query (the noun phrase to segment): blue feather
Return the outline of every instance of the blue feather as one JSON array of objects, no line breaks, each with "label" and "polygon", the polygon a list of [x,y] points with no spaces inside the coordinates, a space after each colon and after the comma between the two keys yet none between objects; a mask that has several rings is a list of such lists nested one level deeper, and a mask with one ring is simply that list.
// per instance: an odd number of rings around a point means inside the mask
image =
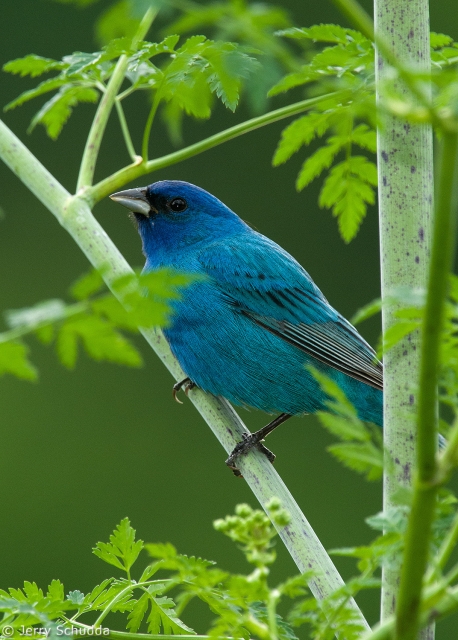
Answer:
[{"label": "blue feather", "polygon": [[165,266],[206,277],[186,287],[181,299],[175,303],[171,325],[165,331],[167,340],[187,376],[203,390],[226,398],[235,404],[255,407],[270,413],[304,414],[326,409],[327,397],[306,367],[312,365],[336,381],[356,408],[360,419],[383,425],[382,366],[372,349],[351,325],[329,303],[301,265],[277,244],[253,230],[218,199],[196,186],[178,181],[156,182],[142,191],[141,199],[149,204],[150,212],[146,216],[143,203],[137,210],[136,217],[146,259],[146,271]]}]

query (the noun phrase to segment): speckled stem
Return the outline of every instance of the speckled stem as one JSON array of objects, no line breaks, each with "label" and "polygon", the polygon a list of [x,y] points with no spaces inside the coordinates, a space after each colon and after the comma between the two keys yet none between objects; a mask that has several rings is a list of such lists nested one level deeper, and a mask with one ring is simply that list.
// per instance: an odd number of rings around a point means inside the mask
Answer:
[{"label": "speckled stem", "polygon": [[[395,287],[425,288],[430,254],[431,236],[431,219],[433,207],[433,176],[432,131],[429,125],[414,126],[384,113],[378,135],[378,157],[382,299],[387,300]],[[384,428],[385,446],[394,464],[388,465],[384,477],[384,511],[395,504],[395,494],[399,486],[410,487],[415,456],[415,427],[414,416],[417,406],[417,394],[419,374],[419,334],[413,333],[384,354]],[[375,33],[385,41],[402,64],[429,71],[430,66],[429,15],[427,0],[375,0]],[[382,603],[382,621],[394,612],[400,573],[388,568],[383,574]],[[377,93],[378,104],[383,98],[383,84],[386,78],[387,65],[378,51],[376,61]],[[383,332],[389,329],[396,321],[395,313],[401,304],[390,302],[383,306]],[[395,88],[402,94],[409,92],[400,80]],[[433,632],[431,628],[423,637],[433,638]]]},{"label": "speckled stem", "polygon": [[[87,203],[81,196],[71,196],[41,164],[12,132],[0,120],[0,157],[22,181],[55,216],[76,242],[94,267],[99,268],[104,267],[104,278],[109,288],[116,278],[132,270],[106,233],[93,216]],[[318,573],[309,583],[310,589],[319,601],[344,584],[342,579],[313,530],[274,468],[260,452],[254,450],[238,462],[244,477],[263,508],[272,497],[278,497],[292,516],[291,524],[279,530],[280,536],[301,572],[312,570]],[[195,388],[189,392],[190,399],[204,418],[226,451],[230,452],[247,429],[229,404]],[[162,332],[158,330],[143,330],[142,334],[172,374],[176,380],[182,380],[185,376],[171,352]],[[351,599],[350,604],[354,609],[364,629],[370,629],[355,602]]]}]

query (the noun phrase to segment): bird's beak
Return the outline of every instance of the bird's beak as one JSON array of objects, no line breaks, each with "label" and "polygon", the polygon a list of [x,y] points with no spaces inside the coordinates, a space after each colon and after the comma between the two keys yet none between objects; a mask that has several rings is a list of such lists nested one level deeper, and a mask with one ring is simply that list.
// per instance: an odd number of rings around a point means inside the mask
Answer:
[{"label": "bird's beak", "polygon": [[124,206],[133,212],[148,216],[152,208],[146,196],[146,188],[135,188],[115,193],[109,196],[113,200]]}]

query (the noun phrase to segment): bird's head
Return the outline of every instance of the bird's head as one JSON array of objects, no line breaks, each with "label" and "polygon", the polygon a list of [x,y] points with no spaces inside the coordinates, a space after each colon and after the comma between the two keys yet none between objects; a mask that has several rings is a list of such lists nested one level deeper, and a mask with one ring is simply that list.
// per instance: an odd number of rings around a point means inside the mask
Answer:
[{"label": "bird's head", "polygon": [[131,189],[113,194],[110,198],[126,207],[133,212],[143,244],[143,251],[148,259],[159,258],[201,242],[209,241],[234,234],[249,228],[242,220],[218,199],[199,187],[183,181],[160,181],[145,187]]}]

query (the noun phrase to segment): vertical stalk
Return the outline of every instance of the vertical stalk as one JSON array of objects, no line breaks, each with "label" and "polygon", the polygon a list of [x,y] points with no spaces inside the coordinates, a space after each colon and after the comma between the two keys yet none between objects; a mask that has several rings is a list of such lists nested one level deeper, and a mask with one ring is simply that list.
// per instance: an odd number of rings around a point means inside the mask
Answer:
[{"label": "vertical stalk", "polygon": [[[401,285],[416,288],[425,288],[430,255],[433,194],[432,130],[429,125],[410,125],[389,114],[382,114],[378,137],[378,156],[382,299],[385,301],[382,320],[384,332],[396,323],[396,313],[401,304],[387,301],[394,288]],[[410,487],[415,456],[415,414],[417,410],[417,391],[413,383],[420,378],[419,332],[409,335],[384,355],[384,435],[386,451],[391,464],[387,464],[384,479],[384,511],[396,504],[395,494],[399,486]],[[374,0],[375,38],[379,38],[389,46],[401,65],[430,71],[429,14],[427,0]],[[382,621],[394,613],[399,581],[399,571],[387,568],[383,574],[382,601]],[[378,49],[376,59],[377,103],[381,102],[388,65]],[[397,80],[396,89],[401,95],[409,91],[402,80]],[[432,638],[435,632],[431,629],[423,636]]]}]

